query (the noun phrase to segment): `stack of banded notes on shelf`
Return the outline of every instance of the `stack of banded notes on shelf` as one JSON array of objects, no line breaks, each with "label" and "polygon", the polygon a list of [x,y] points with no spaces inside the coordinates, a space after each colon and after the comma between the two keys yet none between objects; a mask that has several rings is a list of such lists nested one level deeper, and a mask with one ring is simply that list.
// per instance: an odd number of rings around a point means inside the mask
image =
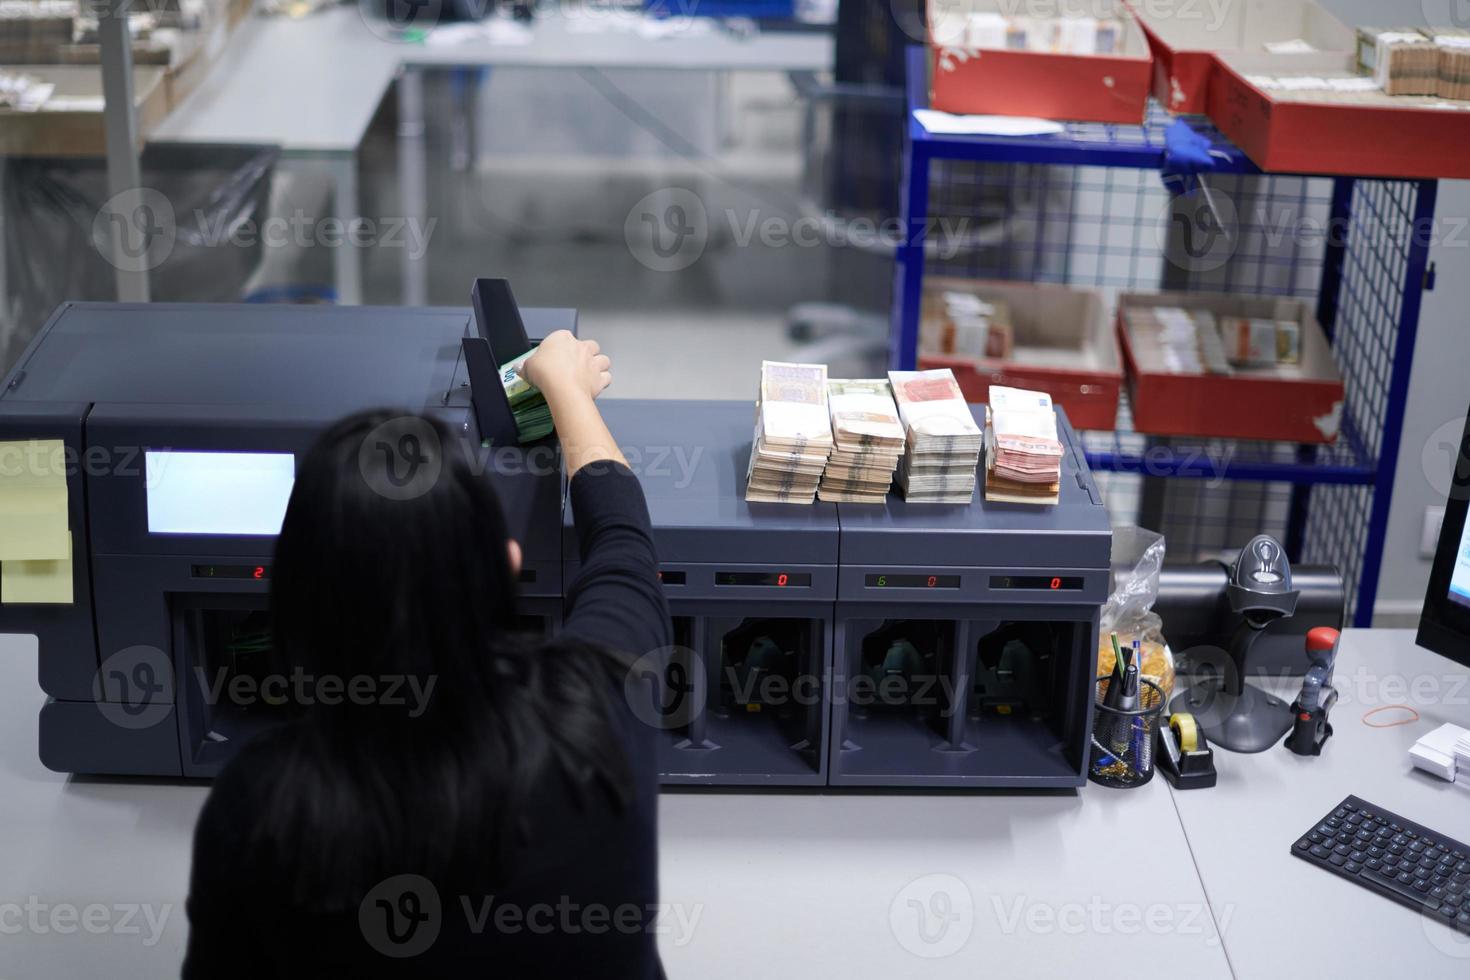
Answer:
[{"label": "stack of banded notes on shelf", "polygon": [[997,386],[990,386],[985,435],[988,461],[986,473],[985,500],[995,502],[1055,505],[1058,501],[1063,450],[1057,435],[1055,412],[1049,395],[1041,392]]},{"label": "stack of banded notes on shelf", "polygon": [[753,443],[747,477],[746,501],[812,504],[834,443],[828,405],[826,366],[764,361]]},{"label": "stack of banded notes on shelf", "polygon": [[972,501],[983,437],[950,369],[910,372],[892,371],[889,376],[905,435],[905,452],[897,468],[896,479],[907,502],[964,503]]},{"label": "stack of banded notes on shelf", "polygon": [[834,444],[818,489],[818,496],[823,502],[884,503],[894,477],[894,472],[905,449],[905,433],[888,382],[882,379],[866,380],[830,380],[827,385]]},{"label": "stack of banded notes on shelf", "polygon": [[1360,68],[1371,73],[1376,84],[1388,95],[1436,95],[1439,89],[1440,51],[1435,41],[1415,28],[1384,29],[1360,27],[1358,31],[1358,56]]},{"label": "stack of banded notes on shelf", "polygon": [[1470,31],[1463,28],[1428,28],[1439,51],[1437,94],[1442,98],[1470,102]]},{"label": "stack of banded notes on shelf", "polygon": [[550,410],[541,391],[522,376],[522,367],[535,348],[501,366],[502,384],[512,411],[517,431],[518,441],[522,444],[533,442],[550,434],[554,427]]},{"label": "stack of banded notes on shelf", "polygon": [[1080,55],[1111,54],[1120,50],[1122,35],[1121,21],[1084,16],[1068,17],[1043,17],[1009,16],[991,10],[951,16],[935,27],[934,36],[947,46],[958,46],[974,49],[1000,49]]},{"label": "stack of banded notes on shelf", "polygon": [[1151,310],[1141,309],[1129,314],[1143,320],[1153,317],[1159,326],[1158,339],[1166,369],[1173,373],[1196,374],[1228,374],[1232,373],[1216,320],[1212,312],[1201,310],[1191,311],[1176,307],[1156,307]]}]

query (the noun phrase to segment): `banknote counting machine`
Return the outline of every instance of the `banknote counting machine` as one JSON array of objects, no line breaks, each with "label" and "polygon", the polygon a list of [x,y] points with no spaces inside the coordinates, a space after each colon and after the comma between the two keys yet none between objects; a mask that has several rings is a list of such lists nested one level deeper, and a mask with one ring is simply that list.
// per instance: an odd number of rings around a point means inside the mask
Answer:
[{"label": "banknote counting machine", "polygon": [[[0,387],[0,529],[18,528],[17,502],[62,509],[70,547],[64,559],[22,533],[0,547],[0,567],[49,569],[39,576],[8,576],[0,601],[0,631],[37,637],[41,760],[62,772],[209,777],[250,735],[282,717],[268,703],[217,696],[233,680],[281,672],[270,644],[269,593],[272,550],[298,458],[332,420],[365,407],[394,406],[436,414],[483,456],[525,555],[522,610],[528,629],[555,630],[577,559],[555,440],[519,449],[488,435],[498,410],[466,354],[477,328],[470,310],[173,305],[66,304],[52,316]],[[604,398],[605,417],[647,492],[675,631],[670,649],[639,652],[622,694],[660,733],[659,766],[666,782],[699,785],[1082,786],[1100,606],[1108,590],[1109,529],[1102,502],[1065,417],[1062,501],[1056,508],[993,504],[908,506],[894,493],[883,506],[747,504],[742,493],[754,415],[750,402],[643,402]],[[572,310],[521,310],[530,337],[576,324]],[[7,479],[6,459],[62,459],[58,469],[23,467],[30,480]]]}]

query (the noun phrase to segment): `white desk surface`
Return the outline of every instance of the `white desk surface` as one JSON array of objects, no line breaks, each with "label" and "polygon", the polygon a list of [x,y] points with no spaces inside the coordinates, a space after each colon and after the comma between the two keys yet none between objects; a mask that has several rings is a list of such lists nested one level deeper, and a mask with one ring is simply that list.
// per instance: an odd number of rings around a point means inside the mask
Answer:
[{"label": "white desk surface", "polygon": [[[1253,756],[1216,751],[1219,784],[1213,789],[1172,794],[1213,909],[1224,924],[1225,947],[1238,978],[1362,976],[1368,968],[1398,977],[1470,977],[1470,939],[1372,892],[1289,855],[1292,844],[1350,793],[1421,825],[1470,844],[1470,792],[1412,768],[1407,751],[1415,740],[1447,721],[1470,728],[1470,670],[1415,646],[1413,631],[1349,631],[1334,676],[1342,698],[1330,713],[1334,731],[1320,758],[1304,758],[1277,747]],[[1386,704],[1409,704],[1422,720],[1398,727],[1372,729],[1361,721],[1367,710]],[[1409,715],[1386,711],[1370,720],[1383,724]]]},{"label": "white desk surface", "polygon": [[275,144],[292,155],[355,153],[389,83],[402,67],[580,67],[727,70],[828,70],[832,66],[834,43],[829,33],[767,32],[743,39],[719,29],[687,37],[651,38],[625,29],[592,34],[554,15],[538,18],[528,44],[493,44],[483,40],[443,46],[385,40],[373,33],[354,6],[335,7],[298,21],[252,16],[235,31],[224,53],[193,93],[165,119],[149,139],[168,142]]},{"label": "white desk surface", "polygon": [[[1279,749],[1251,757],[1217,753],[1222,782],[1214,790],[1174,793],[1160,777],[1143,789],[1035,795],[666,793],[660,802],[662,898],[697,920],[688,936],[676,929],[660,937],[671,977],[978,976],[1131,976],[1161,969],[1193,977],[1351,976],[1371,966],[1414,978],[1465,977],[1470,948],[1441,926],[1431,931],[1415,914],[1288,855],[1294,838],[1350,791],[1436,829],[1470,838],[1470,794],[1408,772],[1403,751],[1440,715],[1470,724],[1470,685],[1456,689],[1467,672],[1412,647],[1412,633],[1349,632],[1338,675],[1346,694],[1333,716],[1337,732],[1322,759],[1300,760]],[[0,975],[10,980],[58,976],[157,977],[176,973],[187,933],[184,911],[192,828],[208,787],[200,783],[70,778],[46,771],[37,760],[34,640],[0,636],[0,885]],[[42,928],[15,929],[31,896],[48,906],[143,905],[167,916],[159,941],[150,946],[148,919],[136,916],[137,933],[58,933],[41,912]],[[1441,684],[1438,696],[1458,703],[1441,710],[1421,686],[1418,725],[1375,732],[1360,725],[1369,666],[1388,676]],[[931,945],[917,936],[918,909],[957,913],[941,934],[938,917],[926,917]],[[1136,843],[1135,854],[1116,850],[1120,838]],[[928,960],[913,952],[949,951],[952,955]]]}]

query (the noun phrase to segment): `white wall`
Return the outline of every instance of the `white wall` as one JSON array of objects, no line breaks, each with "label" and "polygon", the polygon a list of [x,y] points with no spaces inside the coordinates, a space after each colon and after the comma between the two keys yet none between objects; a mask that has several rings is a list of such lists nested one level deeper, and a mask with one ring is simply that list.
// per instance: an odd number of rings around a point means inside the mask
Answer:
[{"label": "white wall", "polygon": [[[1443,504],[1453,463],[1454,442],[1458,440],[1470,401],[1470,231],[1459,226],[1470,218],[1470,182],[1441,182],[1436,213],[1445,242],[1432,250],[1431,260],[1437,264],[1438,280],[1435,290],[1425,295],[1414,362],[1377,605],[1378,625],[1418,619],[1431,563],[1418,555],[1425,508]],[[1352,25],[1396,26],[1429,24],[1470,26],[1470,0],[1321,0],[1337,17]]]}]

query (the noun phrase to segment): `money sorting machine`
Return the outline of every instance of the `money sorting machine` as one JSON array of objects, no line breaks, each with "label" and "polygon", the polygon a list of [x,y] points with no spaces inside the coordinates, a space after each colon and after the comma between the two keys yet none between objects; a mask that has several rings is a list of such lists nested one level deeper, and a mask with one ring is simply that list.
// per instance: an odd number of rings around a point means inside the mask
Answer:
[{"label": "money sorting machine", "polygon": [[[209,776],[255,731],[283,717],[270,698],[227,696],[287,671],[271,651],[268,602],[272,552],[299,455],[336,417],[371,406],[403,407],[442,418],[495,482],[525,555],[521,605],[528,629],[554,630],[578,561],[555,439],[523,447],[505,444],[509,410],[493,365],[510,359],[477,346],[516,310],[477,310],[69,304],[56,311],[0,387],[0,629],[38,637],[41,759],[65,772]],[[1080,786],[1084,782],[1099,608],[1108,590],[1110,525],[1073,433],[1059,412],[1059,432],[1066,447],[1059,506],[987,504],[980,490],[969,505],[908,505],[894,493],[884,505],[747,503],[742,496],[754,420],[753,403],[603,400],[605,417],[646,490],[675,630],[670,649],[640,652],[623,690],[636,712],[660,729],[659,766],[666,782],[703,785]],[[573,310],[519,310],[531,338],[576,324]]]}]

